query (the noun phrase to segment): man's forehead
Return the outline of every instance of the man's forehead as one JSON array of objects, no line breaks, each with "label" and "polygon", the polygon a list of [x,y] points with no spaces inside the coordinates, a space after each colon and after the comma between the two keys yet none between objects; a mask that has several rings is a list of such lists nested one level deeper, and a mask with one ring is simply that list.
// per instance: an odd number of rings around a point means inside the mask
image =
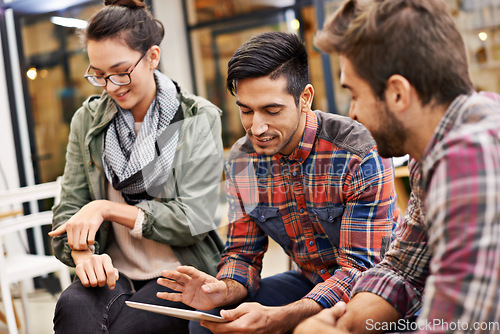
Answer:
[{"label": "man's forehead", "polygon": [[340,83],[342,87],[353,90],[356,86],[362,85],[367,82],[359,76],[355,70],[353,64],[349,59],[344,56],[339,56],[340,68]]}]

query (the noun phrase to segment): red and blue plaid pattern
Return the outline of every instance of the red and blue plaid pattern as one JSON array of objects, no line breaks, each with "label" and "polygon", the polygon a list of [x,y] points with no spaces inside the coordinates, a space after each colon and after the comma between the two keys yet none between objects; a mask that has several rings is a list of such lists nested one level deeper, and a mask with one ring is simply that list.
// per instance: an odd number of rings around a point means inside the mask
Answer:
[{"label": "red and blue plaid pattern", "polygon": [[372,139],[364,127],[346,117],[318,112],[309,112],[302,140],[293,153],[288,157],[277,154],[273,156],[258,156],[246,138],[241,139],[233,148],[225,166],[226,178],[226,189],[229,205],[229,222],[228,239],[219,270],[218,279],[229,278],[239,282],[249,289],[250,296],[258,289],[263,256],[267,249],[269,236],[278,242],[297,265],[302,274],[317,285],[306,297],[314,299],[324,307],[330,307],[340,300],[349,300],[351,284],[359,274],[379,262],[382,237],[391,237],[395,223],[399,218],[393,181],[393,170],[391,162],[380,158]]}]

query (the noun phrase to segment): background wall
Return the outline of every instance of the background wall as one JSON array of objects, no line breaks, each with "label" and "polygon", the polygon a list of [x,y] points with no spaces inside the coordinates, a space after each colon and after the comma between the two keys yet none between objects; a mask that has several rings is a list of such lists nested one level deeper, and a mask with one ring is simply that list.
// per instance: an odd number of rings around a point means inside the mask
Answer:
[{"label": "background wall", "polygon": [[155,16],[164,24],[165,30],[165,38],[160,46],[162,50],[161,63],[161,69],[165,74],[177,82],[184,89],[193,93],[193,85],[189,60],[188,41],[186,31],[182,5],[182,0],[152,0]]},{"label": "background wall", "polygon": [[[10,187],[14,187],[19,185],[19,181],[17,167],[15,150],[12,129],[12,124],[8,99],[7,84],[6,82],[4,60],[0,42],[0,169],[0,173],[4,173],[0,177],[0,190]],[[5,182],[9,183],[6,186]]]}]

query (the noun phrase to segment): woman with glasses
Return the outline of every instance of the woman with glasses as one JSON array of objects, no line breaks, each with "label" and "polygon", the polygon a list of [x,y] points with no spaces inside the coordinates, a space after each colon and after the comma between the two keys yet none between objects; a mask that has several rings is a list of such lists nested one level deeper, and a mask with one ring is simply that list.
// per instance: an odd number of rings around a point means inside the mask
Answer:
[{"label": "woman with glasses", "polygon": [[84,76],[91,84],[103,88],[102,95],[89,97],[72,118],[60,203],[54,207],[52,239],[55,254],[61,261],[75,268],[77,280],[61,294],[55,310],[54,329],[56,333],[183,333],[188,331],[188,321],[127,307],[125,300],[182,308],[186,305],[157,298],[155,293],[166,290],[155,282],[163,269],[174,269],[180,265],[190,265],[215,275],[222,244],[215,230],[214,216],[218,200],[222,170],[221,111],[207,100],[181,90],[176,83],[157,70],[161,52],[159,46],[164,34],[163,27],[139,0],[105,1],[106,6],[91,18],[84,34],[90,64]]}]

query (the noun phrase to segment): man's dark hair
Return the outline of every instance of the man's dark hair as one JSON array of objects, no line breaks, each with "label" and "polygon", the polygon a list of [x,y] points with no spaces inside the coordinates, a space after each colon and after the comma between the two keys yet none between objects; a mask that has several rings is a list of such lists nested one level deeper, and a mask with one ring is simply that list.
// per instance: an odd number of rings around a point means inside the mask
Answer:
[{"label": "man's dark hair", "polygon": [[283,75],[287,80],[287,90],[294,98],[296,105],[298,105],[301,94],[307,84],[309,84],[309,77],[308,56],[304,44],[297,35],[283,32],[267,32],[253,37],[239,48],[228,63],[227,88],[232,95],[237,94],[237,84],[238,80],[249,78],[255,78],[269,76],[273,80]]}]

